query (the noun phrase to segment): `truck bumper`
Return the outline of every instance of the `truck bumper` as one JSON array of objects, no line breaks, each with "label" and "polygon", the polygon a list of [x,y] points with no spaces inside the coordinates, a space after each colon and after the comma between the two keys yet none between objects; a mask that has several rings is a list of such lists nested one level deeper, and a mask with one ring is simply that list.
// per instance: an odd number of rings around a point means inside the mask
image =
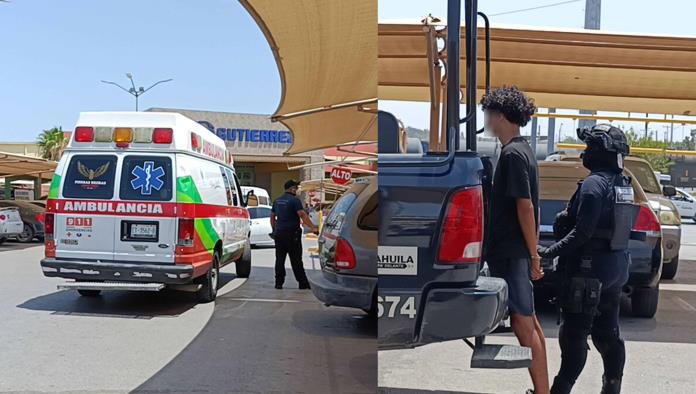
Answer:
[{"label": "truck bumper", "polygon": [[150,283],[183,284],[191,282],[194,269],[192,265],[176,264],[140,264],[109,262],[88,262],[47,258],[40,261],[44,275],[48,277],[59,277],[69,279],[92,281],[145,282]]},{"label": "truck bumper", "polygon": [[367,311],[371,309],[377,283],[377,278],[373,277],[349,275],[344,275],[322,270],[321,272],[309,274],[308,278],[311,284],[311,289],[315,296],[327,306],[337,306],[357,308]]},{"label": "truck bumper", "polygon": [[479,277],[475,287],[465,288],[433,288],[426,295],[422,305],[420,329],[416,336],[418,345],[424,344],[486,335],[495,329],[503,318],[506,312],[508,296],[507,284],[503,279],[490,277]]}]

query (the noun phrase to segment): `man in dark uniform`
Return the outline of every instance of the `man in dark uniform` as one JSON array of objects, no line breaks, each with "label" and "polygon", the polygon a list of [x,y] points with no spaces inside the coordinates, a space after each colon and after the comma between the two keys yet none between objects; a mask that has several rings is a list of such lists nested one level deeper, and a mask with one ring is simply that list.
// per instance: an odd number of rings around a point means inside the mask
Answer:
[{"label": "man in dark uniform", "polygon": [[301,290],[310,288],[303,265],[302,258],[303,251],[302,246],[302,229],[300,225],[300,221],[317,233],[318,229],[311,221],[304,209],[302,203],[296,196],[299,184],[296,180],[288,180],[284,185],[285,193],[273,202],[270,219],[275,243],[275,289],[282,289],[285,279],[285,265],[286,255],[290,256],[291,265],[295,278],[298,282]]},{"label": "man in dark uniform", "polygon": [[619,315],[621,291],[628,279],[630,258],[627,248],[632,226],[637,214],[629,178],[622,175],[624,157],[630,152],[625,135],[620,129],[606,124],[601,124],[589,129],[578,129],[578,137],[588,145],[582,156],[583,165],[592,172],[584,181],[580,182],[566,209],[557,215],[553,230],[559,241],[547,248],[539,247],[539,254],[544,258],[560,257],[559,266],[564,279],[560,297],[562,322],[559,333],[559,341],[562,357],[560,370],[554,380],[551,394],[568,394],[585,365],[588,347],[587,336],[591,334],[593,342],[602,357],[604,369],[602,394],[619,394],[625,360],[625,348],[619,332]]}]

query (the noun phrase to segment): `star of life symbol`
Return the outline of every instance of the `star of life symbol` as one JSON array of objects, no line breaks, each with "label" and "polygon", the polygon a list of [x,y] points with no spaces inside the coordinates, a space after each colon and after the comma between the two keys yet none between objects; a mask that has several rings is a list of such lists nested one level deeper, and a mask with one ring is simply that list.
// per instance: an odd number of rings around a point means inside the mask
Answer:
[{"label": "star of life symbol", "polygon": [[142,195],[151,195],[153,189],[159,191],[162,187],[164,183],[161,178],[165,173],[162,167],[154,167],[154,161],[145,161],[142,166],[136,166],[131,173],[137,178],[131,180],[131,185],[134,190],[141,189],[140,191]]}]

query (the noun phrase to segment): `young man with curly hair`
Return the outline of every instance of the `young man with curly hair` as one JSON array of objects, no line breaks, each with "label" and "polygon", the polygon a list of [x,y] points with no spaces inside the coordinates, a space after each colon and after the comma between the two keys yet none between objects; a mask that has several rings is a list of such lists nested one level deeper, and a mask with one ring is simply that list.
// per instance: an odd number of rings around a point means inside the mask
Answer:
[{"label": "young man with curly hair", "polygon": [[482,97],[481,104],[484,114],[485,127],[503,144],[494,174],[491,204],[490,233],[486,250],[486,259],[492,276],[506,279],[509,291],[509,309],[512,328],[520,344],[532,349],[532,364],[529,370],[534,386],[534,394],[549,394],[549,384],[544,333],[534,311],[533,285],[530,280],[537,280],[544,276],[537,251],[539,220],[538,167],[534,153],[528,143],[520,134],[520,128],[526,125],[536,110],[535,103],[515,87],[503,87],[491,91]]}]

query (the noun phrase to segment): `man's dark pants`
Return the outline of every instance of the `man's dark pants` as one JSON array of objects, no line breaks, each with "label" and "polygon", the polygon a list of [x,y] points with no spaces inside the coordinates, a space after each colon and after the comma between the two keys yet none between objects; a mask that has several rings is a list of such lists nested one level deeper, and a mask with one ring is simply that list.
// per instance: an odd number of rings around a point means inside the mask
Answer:
[{"label": "man's dark pants", "polygon": [[303,265],[302,258],[303,252],[301,239],[302,235],[302,231],[299,227],[297,230],[277,230],[274,236],[275,240],[275,252],[276,256],[275,265],[275,271],[276,285],[280,285],[284,284],[286,274],[285,267],[286,255],[290,256],[291,265],[295,278],[301,287],[308,287],[308,280]]}]

